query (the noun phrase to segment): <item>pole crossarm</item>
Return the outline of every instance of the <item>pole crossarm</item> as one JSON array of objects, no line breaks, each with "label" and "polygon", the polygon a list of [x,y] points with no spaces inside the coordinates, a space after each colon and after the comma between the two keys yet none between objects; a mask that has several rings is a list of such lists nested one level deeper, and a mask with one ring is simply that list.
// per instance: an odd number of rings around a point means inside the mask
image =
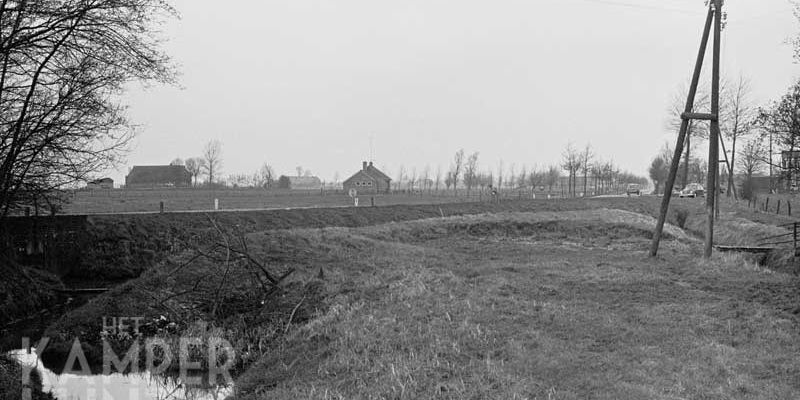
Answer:
[{"label": "pole crossarm", "polygon": [[718,121],[718,116],[715,114],[705,113],[701,113],[685,112],[680,115],[683,120],[699,120]]}]

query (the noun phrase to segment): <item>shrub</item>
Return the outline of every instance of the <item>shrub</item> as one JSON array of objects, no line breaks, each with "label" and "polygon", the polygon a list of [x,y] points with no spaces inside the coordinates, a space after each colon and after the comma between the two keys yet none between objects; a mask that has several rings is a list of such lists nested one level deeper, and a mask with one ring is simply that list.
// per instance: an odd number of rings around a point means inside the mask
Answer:
[{"label": "shrub", "polygon": [[684,209],[680,209],[676,211],[675,216],[676,221],[678,226],[682,229],[684,229],[689,215],[689,211]]},{"label": "shrub", "polygon": [[751,177],[746,177],[741,186],[741,197],[746,200],[754,200],[755,188]]}]

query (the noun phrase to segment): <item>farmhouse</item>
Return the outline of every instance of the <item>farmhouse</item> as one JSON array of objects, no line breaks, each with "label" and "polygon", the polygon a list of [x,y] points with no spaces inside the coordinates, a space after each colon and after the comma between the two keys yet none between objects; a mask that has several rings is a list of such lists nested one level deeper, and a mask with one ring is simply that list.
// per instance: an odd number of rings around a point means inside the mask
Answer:
[{"label": "farmhouse", "polygon": [[106,189],[114,189],[114,180],[108,177],[96,180],[87,183],[87,189],[91,190]]},{"label": "farmhouse", "polygon": [[126,188],[133,188],[175,187],[191,187],[192,175],[183,165],[160,165],[158,166],[134,166],[126,177]]},{"label": "farmhouse", "polygon": [[373,163],[364,161],[362,164],[362,169],[343,182],[343,190],[348,191],[354,189],[361,193],[388,193],[390,190],[391,178],[372,165]]}]

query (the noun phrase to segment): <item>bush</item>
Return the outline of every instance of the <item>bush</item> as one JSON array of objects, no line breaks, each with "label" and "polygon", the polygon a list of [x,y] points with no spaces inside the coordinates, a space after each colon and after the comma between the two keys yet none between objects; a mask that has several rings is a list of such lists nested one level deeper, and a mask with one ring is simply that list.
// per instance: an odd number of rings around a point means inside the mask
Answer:
[{"label": "bush", "polygon": [[676,221],[678,226],[682,229],[684,229],[686,225],[687,219],[688,221],[689,212],[688,210],[680,209],[676,211],[675,215],[675,219]]},{"label": "bush", "polygon": [[748,200],[753,200],[755,193],[755,187],[751,177],[746,177],[741,186],[741,192],[740,194],[743,199]]}]

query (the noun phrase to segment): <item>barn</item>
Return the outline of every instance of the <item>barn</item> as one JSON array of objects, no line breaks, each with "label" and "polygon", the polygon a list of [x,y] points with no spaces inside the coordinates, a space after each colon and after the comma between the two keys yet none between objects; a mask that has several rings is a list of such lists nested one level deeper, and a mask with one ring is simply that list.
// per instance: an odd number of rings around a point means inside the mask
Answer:
[{"label": "barn", "polygon": [[362,165],[362,169],[343,182],[343,188],[346,192],[353,188],[359,193],[387,193],[390,191],[391,179],[385,174],[374,166],[372,162],[363,161]]},{"label": "barn", "polygon": [[168,187],[190,187],[192,182],[192,175],[183,165],[159,165],[155,166],[134,166],[126,177],[126,188],[145,188]]}]

